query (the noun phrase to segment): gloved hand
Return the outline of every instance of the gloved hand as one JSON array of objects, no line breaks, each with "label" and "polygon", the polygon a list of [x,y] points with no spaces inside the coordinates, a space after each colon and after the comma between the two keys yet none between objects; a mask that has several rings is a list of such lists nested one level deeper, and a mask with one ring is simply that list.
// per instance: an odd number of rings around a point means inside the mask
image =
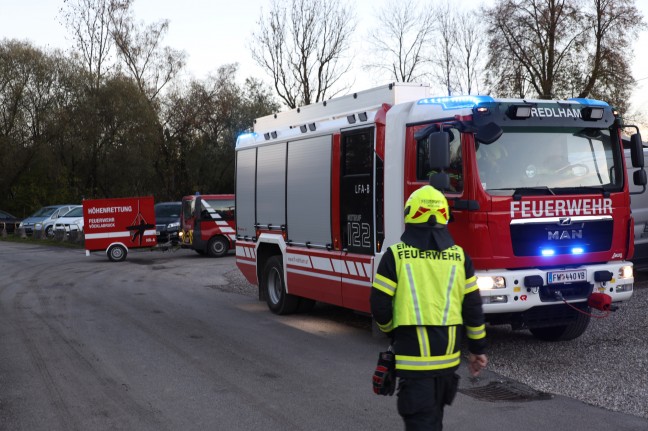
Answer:
[{"label": "gloved hand", "polygon": [[377,365],[372,378],[373,390],[377,395],[393,395],[396,387],[395,364],[395,356],[393,352],[390,351],[380,352]]}]

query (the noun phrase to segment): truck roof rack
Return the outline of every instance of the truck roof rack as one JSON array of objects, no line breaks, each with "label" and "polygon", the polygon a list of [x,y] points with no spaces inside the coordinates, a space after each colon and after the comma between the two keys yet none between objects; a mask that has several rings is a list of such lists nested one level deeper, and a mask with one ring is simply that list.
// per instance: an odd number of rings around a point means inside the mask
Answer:
[{"label": "truck roof rack", "polygon": [[321,102],[265,116],[255,120],[254,132],[265,132],[327,120],[340,118],[353,113],[370,111],[379,109],[385,103],[392,105],[399,103],[421,99],[430,96],[430,87],[426,84],[402,83],[390,83],[390,84],[362,91]]}]

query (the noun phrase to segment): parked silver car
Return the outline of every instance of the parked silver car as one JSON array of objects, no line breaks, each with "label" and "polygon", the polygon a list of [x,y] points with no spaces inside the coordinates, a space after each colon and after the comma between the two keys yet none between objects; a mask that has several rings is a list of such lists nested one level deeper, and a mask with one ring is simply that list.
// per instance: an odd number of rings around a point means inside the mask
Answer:
[{"label": "parked silver car", "polygon": [[53,236],[53,228],[55,223],[58,218],[66,213],[70,210],[79,205],[67,204],[62,205],[52,205],[43,207],[30,216],[26,218],[20,223],[19,228],[23,228],[27,235],[31,235],[36,230],[43,232],[46,236],[51,237]]},{"label": "parked silver car", "polygon": [[57,219],[54,225],[54,232],[61,231],[65,232],[69,232],[72,230],[83,231],[84,224],[83,211],[83,205],[78,205],[73,208],[62,216]]}]

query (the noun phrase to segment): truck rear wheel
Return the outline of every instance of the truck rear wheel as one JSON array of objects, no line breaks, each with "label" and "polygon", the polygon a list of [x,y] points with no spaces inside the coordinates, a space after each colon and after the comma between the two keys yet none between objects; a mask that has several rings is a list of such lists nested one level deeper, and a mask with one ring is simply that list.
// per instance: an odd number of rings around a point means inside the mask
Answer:
[{"label": "truck rear wheel", "polygon": [[281,256],[271,256],[264,268],[261,288],[265,290],[265,297],[269,308],[273,313],[281,315],[294,313],[299,307],[299,298],[286,292],[283,267]]},{"label": "truck rear wheel", "polygon": [[127,251],[125,247],[117,244],[118,245],[113,245],[108,248],[107,253],[109,260],[113,262],[120,262],[125,260],[127,255]]},{"label": "truck rear wheel", "polygon": [[211,257],[220,257],[224,256],[227,252],[229,248],[229,243],[224,237],[217,237],[211,238],[208,244],[207,250],[207,254]]},{"label": "truck rear wheel", "polygon": [[[584,333],[588,326],[591,319],[590,316],[574,310],[576,314],[575,320],[565,325],[555,326],[550,327],[530,328],[530,332],[538,339],[546,341],[567,341],[575,339]],[[584,312],[588,312],[591,310],[586,306]]]}]

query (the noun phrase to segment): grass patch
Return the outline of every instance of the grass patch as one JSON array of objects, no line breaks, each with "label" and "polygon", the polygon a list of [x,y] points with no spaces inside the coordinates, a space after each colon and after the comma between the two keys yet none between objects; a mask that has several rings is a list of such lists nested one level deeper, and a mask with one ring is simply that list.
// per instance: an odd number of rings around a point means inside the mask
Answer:
[{"label": "grass patch", "polygon": [[20,243],[36,245],[53,246],[66,248],[83,249],[84,245],[79,243],[67,241],[61,241],[53,239],[33,239],[33,237],[22,238],[17,235],[10,234],[5,237],[0,237],[0,241],[16,243]]}]

